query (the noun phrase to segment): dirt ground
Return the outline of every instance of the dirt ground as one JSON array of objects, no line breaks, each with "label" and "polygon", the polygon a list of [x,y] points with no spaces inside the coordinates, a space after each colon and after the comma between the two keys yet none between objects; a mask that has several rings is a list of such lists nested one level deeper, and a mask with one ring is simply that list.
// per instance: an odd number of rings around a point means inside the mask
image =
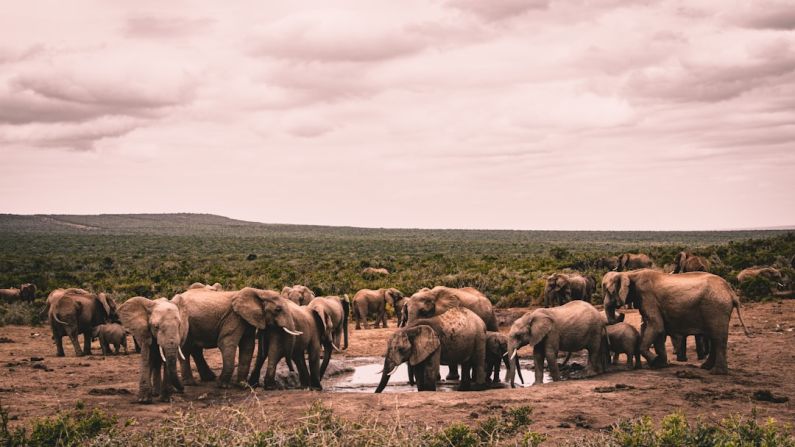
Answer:
[{"label": "dirt ground", "polygon": [[[67,358],[55,358],[49,327],[0,327],[0,403],[9,410],[13,425],[29,422],[32,418],[54,414],[60,409],[74,408],[76,401],[82,401],[89,407],[99,407],[124,419],[136,418],[139,428],[179,408],[200,411],[223,403],[242,406],[256,397],[269,412],[264,416],[277,419],[302,412],[314,401],[320,400],[347,419],[363,413],[381,420],[412,420],[431,426],[442,426],[454,420],[474,422],[511,406],[530,405],[533,409],[533,430],[549,435],[551,441],[582,436],[593,430],[603,429],[621,419],[645,415],[658,419],[676,410],[714,422],[735,412],[747,416],[755,406],[759,415],[795,424],[795,351],[791,349],[795,340],[795,300],[777,303],[747,304],[743,307],[744,319],[754,337],[747,339],[733,313],[729,342],[729,376],[713,376],[698,368],[692,337],[689,341],[690,363],[673,362],[670,367],[659,370],[627,370],[621,365],[600,376],[514,389],[496,389],[482,392],[392,393],[379,394],[346,392],[276,391],[222,390],[209,383],[189,388],[172,402],[141,405],[135,403],[139,362],[139,355],[101,357],[96,341],[93,356],[76,358],[66,339]],[[393,320],[389,329],[351,330],[350,347],[343,355],[347,358],[384,355],[385,341],[395,326]],[[777,403],[755,400],[752,395],[759,390],[768,390],[776,396],[789,397],[789,402]],[[210,366],[220,370],[218,350],[207,350]],[[640,318],[636,311],[627,311],[627,321],[639,328]],[[531,363],[530,350],[520,350],[524,362]],[[583,354],[573,360],[584,364]],[[669,358],[674,359],[668,343]]]}]

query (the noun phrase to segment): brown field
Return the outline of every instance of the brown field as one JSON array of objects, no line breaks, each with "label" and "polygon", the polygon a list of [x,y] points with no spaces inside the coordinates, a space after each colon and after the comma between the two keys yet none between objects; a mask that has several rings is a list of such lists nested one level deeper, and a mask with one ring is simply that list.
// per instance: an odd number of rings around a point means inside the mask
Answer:
[{"label": "brown field", "polygon": [[[778,303],[755,303],[743,305],[744,318],[754,337],[744,337],[735,314],[730,328],[729,349],[729,376],[713,376],[698,368],[692,338],[689,342],[690,363],[676,363],[662,370],[626,371],[623,365],[601,376],[515,389],[496,389],[482,392],[392,393],[379,394],[296,391],[222,390],[209,383],[187,388],[170,403],[139,405],[133,401],[137,391],[138,355],[75,357],[69,348],[65,358],[55,357],[49,327],[11,326],[0,328],[0,336],[11,340],[0,343],[0,402],[10,413],[12,426],[29,423],[33,418],[55,414],[58,410],[73,408],[78,401],[120,416],[122,421],[134,418],[141,429],[179,409],[201,412],[223,404],[236,406],[262,420],[263,426],[302,412],[313,402],[320,400],[344,418],[355,420],[364,416],[390,422],[397,419],[439,427],[453,421],[475,422],[505,408],[529,404],[533,409],[533,430],[549,435],[552,442],[584,435],[590,431],[603,429],[621,419],[645,415],[658,419],[676,410],[682,411],[689,417],[699,416],[708,421],[717,421],[731,414],[748,415],[754,406],[761,417],[772,417],[787,423],[795,423],[795,382],[795,352],[791,349],[795,338],[795,300]],[[394,319],[389,329],[351,330],[351,345],[344,355],[349,363],[359,356],[381,356],[385,348],[385,341],[394,326]],[[789,403],[774,403],[754,400],[752,396],[758,390],[770,390],[774,395],[790,397]],[[211,366],[220,370],[218,350],[209,350],[206,355]],[[97,395],[88,392],[111,388],[121,389],[123,394]],[[596,387],[610,387],[618,384],[630,385],[611,392],[595,392]],[[640,319],[636,311],[628,311],[627,321],[639,327]],[[526,347],[522,352],[525,363],[532,363]],[[584,355],[573,359],[584,364]],[[95,341],[94,353],[101,352]],[[261,405],[248,405],[256,400]]]}]

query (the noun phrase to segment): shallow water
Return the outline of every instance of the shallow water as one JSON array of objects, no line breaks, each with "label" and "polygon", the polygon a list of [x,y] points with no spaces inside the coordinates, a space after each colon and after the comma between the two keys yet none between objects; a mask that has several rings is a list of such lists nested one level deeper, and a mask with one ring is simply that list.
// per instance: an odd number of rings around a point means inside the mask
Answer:
[{"label": "shallow water", "polygon": [[[383,359],[375,358],[350,359],[354,367],[353,373],[341,374],[323,388],[333,392],[357,392],[370,393],[374,392],[381,378],[381,370],[383,366]],[[389,383],[383,392],[387,393],[406,392],[416,392],[416,386],[408,384],[408,368],[407,364],[401,364],[391,376]],[[522,373],[526,384],[522,384],[516,376],[516,387],[531,387],[534,380],[534,371],[522,368]],[[437,384],[437,391],[456,391],[460,381],[448,381],[444,379]],[[545,370],[543,383],[551,382],[551,377]],[[494,388],[507,387],[508,383],[494,384]],[[441,371],[443,378],[447,372],[447,367],[442,366]],[[504,380],[506,371],[503,367],[500,373]]]}]

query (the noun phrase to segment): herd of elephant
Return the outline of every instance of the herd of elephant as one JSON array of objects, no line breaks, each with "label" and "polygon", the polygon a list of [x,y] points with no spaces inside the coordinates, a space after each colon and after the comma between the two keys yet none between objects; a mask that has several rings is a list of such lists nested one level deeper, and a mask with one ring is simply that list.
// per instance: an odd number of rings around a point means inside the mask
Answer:
[{"label": "herd of elephant", "polygon": [[[408,363],[410,382],[421,391],[436,390],[441,364],[449,367],[448,379],[460,379],[459,390],[480,390],[499,380],[500,363],[508,369],[505,380],[513,387],[517,370],[522,381],[518,349],[532,345],[536,384],[542,383],[544,360],[553,380],[560,380],[558,353],[588,350],[587,376],[605,372],[612,352],[614,363],[622,352],[636,369],[641,367],[641,356],[653,369],[667,365],[665,337],[674,337],[675,352],[683,354],[684,338],[695,334],[706,359],[701,366],[715,374],[727,374],[727,342],[730,317],[734,309],[747,336],[737,294],[723,278],[701,270],[700,262],[691,262],[692,255],[683,252],[676,260],[683,265],[673,274],[653,268],[646,254],[623,255],[621,263],[602,277],[604,314],[589,303],[596,281],[578,274],[555,274],[548,277],[545,306],[528,312],[514,322],[506,335],[499,332],[492,301],[477,289],[439,286],[421,289],[409,297],[392,288],[358,290],[351,301],[347,295],[318,297],[306,286],[285,287],[281,292],[248,287],[235,291],[197,283],[170,299],[134,297],[117,306],[111,296],[75,288],[54,290],[48,297],[44,311],[49,319],[58,356],[64,356],[62,337],[69,336],[77,356],[90,354],[92,337],[99,337],[104,355],[125,345],[126,333],[132,334],[141,354],[138,402],[149,403],[155,396],[165,401],[186,385],[196,385],[190,360],[194,363],[201,381],[216,381],[221,388],[236,385],[259,386],[265,359],[267,364],[262,387],[275,388],[276,366],[283,358],[291,372],[297,369],[301,387],[318,390],[332,354],[348,348],[348,316],[353,314],[356,329],[369,329],[368,317],[375,317],[375,327],[387,325],[387,303],[394,308],[399,328],[388,338],[380,381],[375,392],[383,392],[398,365]],[[217,347],[223,357],[220,378],[208,367],[203,350]],[[637,307],[643,320],[640,330],[623,321],[622,306]],[[84,334],[84,347],[78,343],[78,334]],[[741,275],[761,274],[762,268]],[[237,357],[237,377],[232,379]],[[259,346],[252,370],[255,346]]]}]

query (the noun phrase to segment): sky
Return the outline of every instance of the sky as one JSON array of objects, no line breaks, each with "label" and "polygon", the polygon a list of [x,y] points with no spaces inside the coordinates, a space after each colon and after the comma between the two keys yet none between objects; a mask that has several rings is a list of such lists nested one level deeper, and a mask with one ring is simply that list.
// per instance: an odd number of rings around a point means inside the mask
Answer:
[{"label": "sky", "polygon": [[48,1],[0,2],[0,213],[51,213],[72,214],[201,212],[260,222],[374,227],[594,230],[678,230],[754,228],[795,225],[795,10],[790,0],[703,0],[669,1],[610,0],[240,1]]}]

